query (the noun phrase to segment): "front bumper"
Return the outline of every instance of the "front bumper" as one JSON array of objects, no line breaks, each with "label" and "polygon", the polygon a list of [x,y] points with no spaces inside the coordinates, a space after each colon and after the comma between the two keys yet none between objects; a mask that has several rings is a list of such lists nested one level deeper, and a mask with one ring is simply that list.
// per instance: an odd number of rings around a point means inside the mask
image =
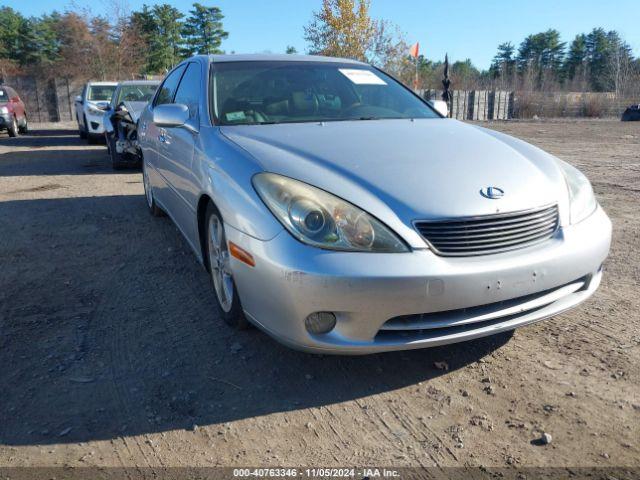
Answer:
[{"label": "front bumper", "polygon": [[103,117],[102,115],[98,116],[91,115],[87,113],[86,116],[87,123],[86,127],[89,134],[98,136],[99,135],[103,135],[105,130],[104,128]]},{"label": "front bumper", "polygon": [[11,118],[9,113],[5,114],[0,114],[0,130],[3,130],[8,128],[11,122]]},{"label": "front bumper", "polygon": [[[426,249],[394,254],[353,253],[322,250],[302,244],[284,230],[270,241],[260,241],[230,227],[226,227],[228,239],[250,252],[255,258],[256,266],[252,267],[232,258],[233,274],[245,312],[254,323],[278,340],[294,348],[321,353],[360,354],[427,347],[468,340],[509,330],[544,319],[576,306],[594,293],[601,280],[601,266],[609,251],[611,236],[611,222],[599,206],[591,216],[578,224],[561,228],[553,238],[543,244],[500,254],[472,257],[441,257]],[[309,314],[320,311],[334,312],[338,320],[332,332],[320,335],[308,333],[303,322]]]}]

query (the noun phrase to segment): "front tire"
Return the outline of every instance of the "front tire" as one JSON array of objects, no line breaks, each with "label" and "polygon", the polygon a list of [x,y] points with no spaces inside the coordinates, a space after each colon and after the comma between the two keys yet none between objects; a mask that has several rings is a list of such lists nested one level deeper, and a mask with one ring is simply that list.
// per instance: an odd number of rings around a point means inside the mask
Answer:
[{"label": "front tire", "polygon": [[142,167],[143,183],[144,188],[145,196],[149,210],[152,216],[156,217],[160,217],[164,215],[164,213],[161,208],[158,207],[154,198],[152,185],[151,185],[147,169],[146,164],[143,159],[142,163]]},{"label": "front tire", "polygon": [[122,155],[117,152],[115,139],[106,136],[108,149],[111,158],[113,170],[120,170],[124,169],[127,165],[126,163],[122,161]]},{"label": "front tire", "polygon": [[11,123],[8,128],[8,133],[10,137],[17,137],[19,134],[19,128],[18,126],[16,117],[14,116]]},{"label": "front tire", "polygon": [[84,122],[84,126],[80,125],[79,119],[77,117],[78,122],[79,136],[81,139],[87,139],[86,116],[85,118],[83,115]]},{"label": "front tire", "polygon": [[208,204],[205,218],[206,234],[206,262],[211,276],[218,309],[225,323],[234,328],[240,330],[247,329],[250,325],[244,314],[230,267],[230,256],[222,219],[219,213],[213,204]]}]

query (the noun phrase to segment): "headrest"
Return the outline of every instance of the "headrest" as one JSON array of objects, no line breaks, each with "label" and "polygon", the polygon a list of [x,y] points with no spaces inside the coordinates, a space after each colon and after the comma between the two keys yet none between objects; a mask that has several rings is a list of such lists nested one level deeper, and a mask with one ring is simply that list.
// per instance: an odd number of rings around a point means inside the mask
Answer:
[{"label": "headrest", "polygon": [[318,108],[318,100],[316,96],[312,93],[300,92],[292,92],[292,108],[295,113],[305,114],[306,113],[313,113],[317,112]]}]

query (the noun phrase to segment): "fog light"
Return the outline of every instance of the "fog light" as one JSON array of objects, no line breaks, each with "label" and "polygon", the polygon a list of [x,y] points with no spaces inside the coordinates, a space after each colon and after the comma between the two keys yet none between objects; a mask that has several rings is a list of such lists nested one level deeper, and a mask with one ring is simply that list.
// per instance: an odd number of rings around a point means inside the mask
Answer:
[{"label": "fog light", "polygon": [[314,312],[308,316],[305,320],[305,325],[307,330],[311,333],[317,334],[321,334],[326,333],[333,329],[336,323],[336,318],[334,313],[328,312]]}]

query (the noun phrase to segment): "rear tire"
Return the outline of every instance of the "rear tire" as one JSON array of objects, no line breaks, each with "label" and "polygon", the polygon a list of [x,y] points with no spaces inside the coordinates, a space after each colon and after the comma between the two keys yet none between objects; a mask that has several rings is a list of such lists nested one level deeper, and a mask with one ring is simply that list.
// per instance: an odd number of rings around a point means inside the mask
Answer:
[{"label": "rear tire", "polygon": [[17,120],[14,115],[11,123],[8,128],[8,133],[10,137],[17,137],[19,134],[19,128],[17,122]]},{"label": "rear tire", "polygon": [[153,188],[150,181],[145,163],[143,159],[142,163],[142,167],[143,183],[144,188],[145,196],[149,210],[152,216],[157,217],[164,216],[164,212],[156,203],[153,193]]},{"label": "rear tire", "polygon": [[28,124],[28,120],[25,114],[24,119],[24,124],[18,128],[20,134],[27,134],[29,130]]},{"label": "rear tire", "polygon": [[219,213],[211,202],[207,207],[205,218],[205,246],[206,254],[205,261],[211,276],[217,307],[225,323],[238,330],[245,330],[251,326],[244,314],[230,267],[230,257],[223,222]]}]

